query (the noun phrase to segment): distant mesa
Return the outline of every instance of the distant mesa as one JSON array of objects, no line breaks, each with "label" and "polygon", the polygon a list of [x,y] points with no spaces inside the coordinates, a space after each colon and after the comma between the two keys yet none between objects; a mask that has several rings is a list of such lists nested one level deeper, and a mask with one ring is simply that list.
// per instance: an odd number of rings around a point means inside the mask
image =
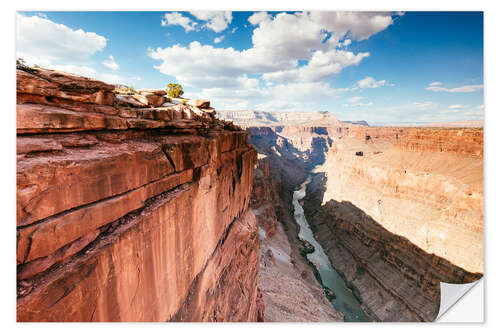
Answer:
[{"label": "distant mesa", "polygon": [[218,111],[218,117],[227,120],[231,121],[241,126],[280,126],[295,125],[318,126],[329,126],[334,127],[339,126],[342,124],[335,115],[327,111],[305,112],[295,112],[291,111],[275,112],[271,112],[248,110],[226,110],[224,111]]},{"label": "distant mesa", "polygon": [[344,121],[344,120],[341,122],[348,124],[357,125],[366,126],[370,126],[365,120],[353,121]]}]

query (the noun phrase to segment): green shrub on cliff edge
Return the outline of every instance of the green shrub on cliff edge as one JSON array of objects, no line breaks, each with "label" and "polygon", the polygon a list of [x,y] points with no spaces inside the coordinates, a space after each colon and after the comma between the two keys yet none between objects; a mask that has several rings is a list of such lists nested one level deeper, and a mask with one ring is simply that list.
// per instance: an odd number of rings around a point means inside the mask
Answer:
[{"label": "green shrub on cliff edge", "polygon": [[184,93],[180,84],[169,83],[167,87],[167,96],[171,98],[177,98],[183,95],[183,93]]},{"label": "green shrub on cliff edge", "polygon": [[16,69],[22,70],[29,73],[35,73],[36,71],[29,66],[25,61],[25,60],[21,58],[17,58],[16,61]]}]

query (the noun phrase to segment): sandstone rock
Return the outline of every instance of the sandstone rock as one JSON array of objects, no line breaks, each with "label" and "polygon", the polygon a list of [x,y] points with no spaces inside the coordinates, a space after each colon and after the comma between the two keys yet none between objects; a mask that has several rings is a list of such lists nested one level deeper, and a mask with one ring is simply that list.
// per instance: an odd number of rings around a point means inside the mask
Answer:
[{"label": "sandstone rock", "polygon": [[191,99],[186,102],[186,104],[200,108],[209,108],[210,106],[210,101],[206,100],[195,99]]},{"label": "sandstone rock", "polygon": [[137,92],[142,95],[147,95],[152,94],[160,96],[165,96],[167,93],[167,91],[160,89],[142,89]]},{"label": "sandstone rock", "polygon": [[118,104],[121,105],[129,105],[138,107],[142,107],[147,106],[147,100],[143,101],[138,100],[131,95],[116,95],[115,97]]},{"label": "sandstone rock", "polygon": [[165,102],[166,100],[164,96],[153,93],[140,93],[140,95],[145,97],[147,101],[147,105],[151,106],[156,107],[162,106]]},{"label": "sandstone rock", "polygon": [[105,119],[103,115],[99,114],[83,113],[71,111],[59,108],[32,104],[21,104],[17,106],[17,133],[60,132],[65,132],[91,130],[97,130],[105,128]]},{"label": "sandstone rock", "polygon": [[91,103],[102,105],[112,105],[114,101],[113,87],[102,82],[62,72],[42,69],[38,69],[35,74],[28,73],[17,69],[17,93],[45,96],[71,100],[78,102]]},{"label": "sandstone rock", "polygon": [[117,146],[107,145],[95,146],[90,149],[75,150],[69,155],[53,156],[49,164],[44,156],[18,161],[18,176],[17,180],[18,192],[18,225],[26,225],[36,221],[73,208],[125,192],[166,176],[174,171],[170,163],[158,146],[146,143],[125,143]]},{"label": "sandstone rock", "polygon": [[148,105],[148,98],[145,96],[138,94],[134,94],[129,96],[131,97],[140,103],[146,106]]},{"label": "sandstone rock", "polygon": [[51,82],[55,83],[62,87],[66,87],[74,89],[85,89],[97,91],[112,91],[114,88],[114,86],[100,81],[77,75],[61,71],[51,70],[41,68],[36,70],[36,75]]}]

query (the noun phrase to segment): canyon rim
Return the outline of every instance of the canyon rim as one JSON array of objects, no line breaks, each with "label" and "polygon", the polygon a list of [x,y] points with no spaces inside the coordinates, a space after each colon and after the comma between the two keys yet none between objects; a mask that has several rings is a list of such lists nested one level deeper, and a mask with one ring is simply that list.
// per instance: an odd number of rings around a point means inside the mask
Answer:
[{"label": "canyon rim", "polygon": [[[16,115],[16,308],[17,322],[434,322],[440,310],[441,282],[460,284],[478,281],[484,275],[484,229],[482,12],[261,12],[195,11],[191,12],[17,12]],[[127,29],[129,41],[145,47],[120,53],[123,34],[118,27],[125,22],[151,31],[152,38]],[[429,23],[422,33],[431,40],[412,39],[412,31],[424,21]],[[452,53],[457,57],[444,64],[443,57]],[[115,22],[117,27],[103,28],[103,22]],[[411,59],[416,45],[422,51]]]}]

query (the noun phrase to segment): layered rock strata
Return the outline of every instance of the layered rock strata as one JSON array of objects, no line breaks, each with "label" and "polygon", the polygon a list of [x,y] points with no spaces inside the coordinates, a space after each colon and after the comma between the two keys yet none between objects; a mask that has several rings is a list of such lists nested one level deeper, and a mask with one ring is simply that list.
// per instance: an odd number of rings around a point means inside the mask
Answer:
[{"label": "layered rock strata", "polygon": [[130,105],[123,107],[108,84],[60,72],[34,69],[28,72],[18,70],[17,145],[17,321],[257,321],[263,319],[263,304],[257,284],[259,243],[256,218],[248,208],[257,153],[247,142],[247,134],[230,123],[215,119],[213,109],[186,105],[140,108]]},{"label": "layered rock strata", "polygon": [[317,173],[308,187],[304,205],[306,216],[320,242],[328,254],[335,268],[340,271],[361,300],[363,308],[377,321],[433,321],[439,312],[440,294],[440,282],[455,283],[473,282],[483,275],[483,221],[482,130],[428,129],[360,128],[349,131],[335,142],[324,164],[316,169]]}]

